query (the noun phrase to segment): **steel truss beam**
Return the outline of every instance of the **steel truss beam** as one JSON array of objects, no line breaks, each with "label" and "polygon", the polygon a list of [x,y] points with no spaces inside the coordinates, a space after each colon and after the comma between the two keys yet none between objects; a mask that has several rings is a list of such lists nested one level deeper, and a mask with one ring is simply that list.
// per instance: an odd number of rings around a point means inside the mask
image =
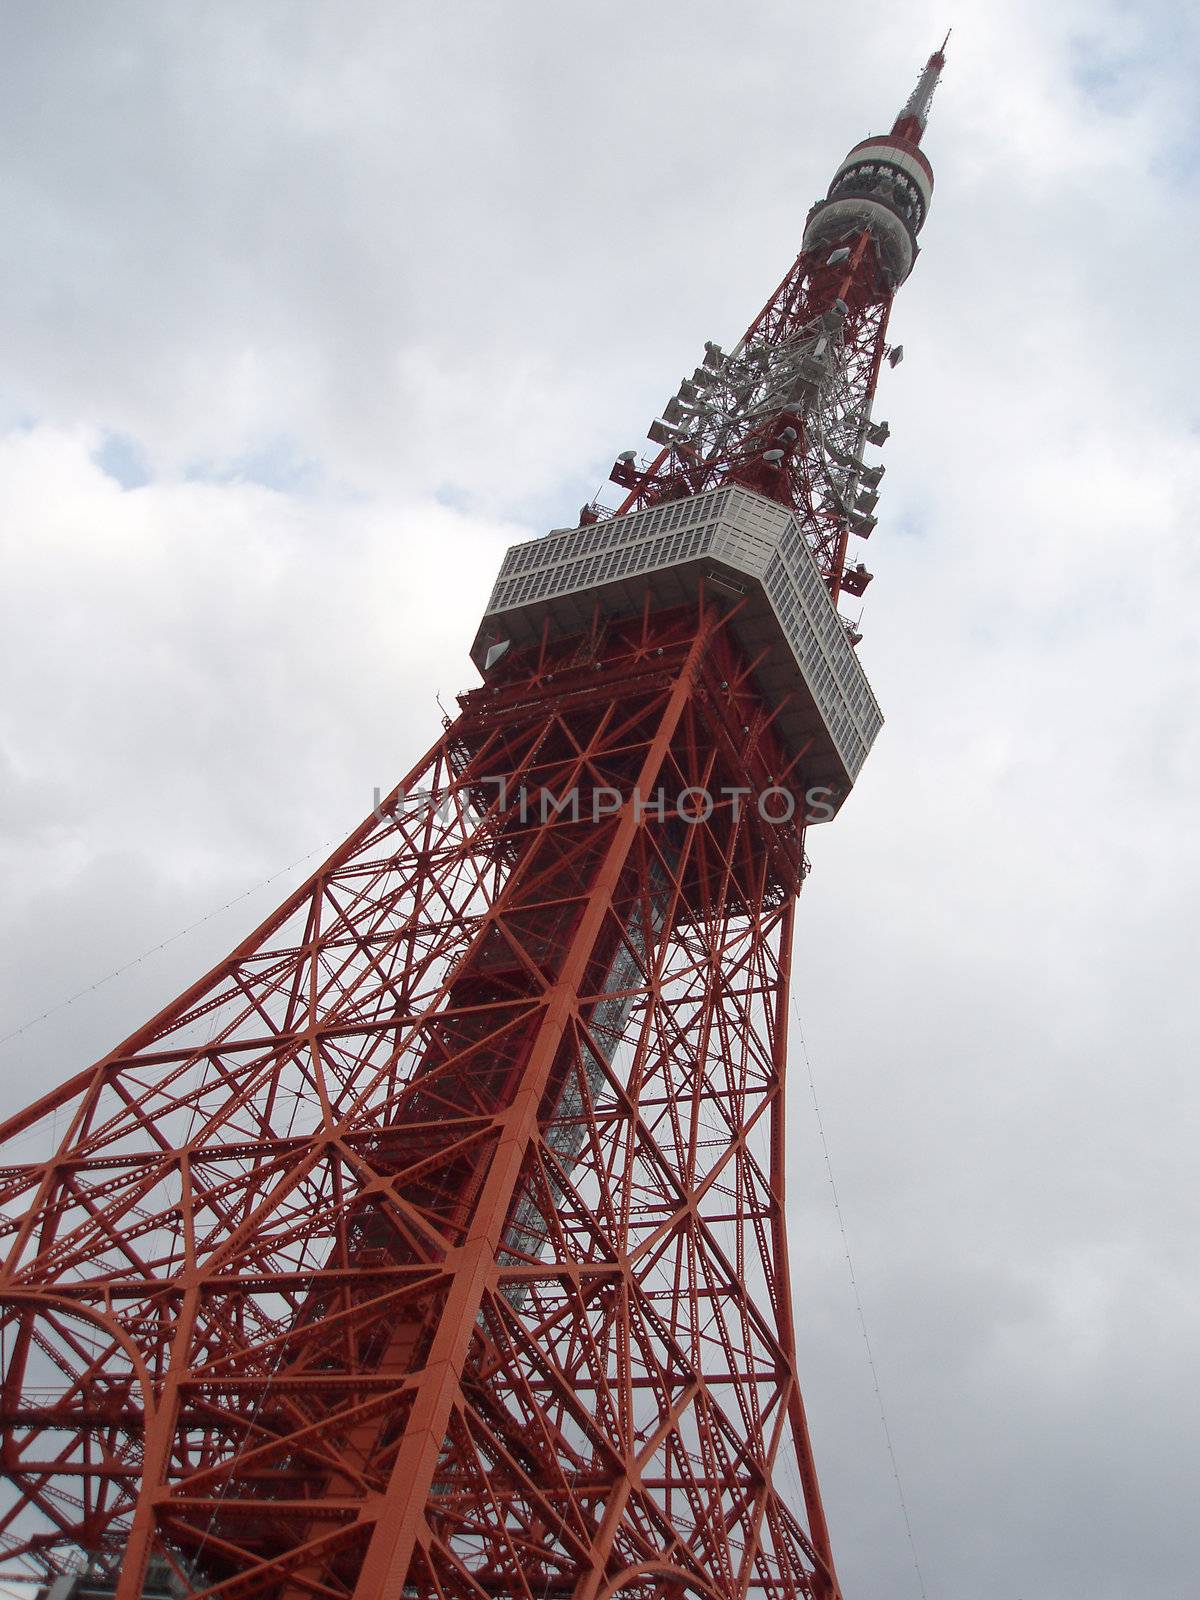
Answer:
[{"label": "steel truss beam", "polygon": [[167,1558],[195,1595],[445,1600],[473,1597],[832,1596],[837,1593],[796,1372],[784,1228],[783,1103],[791,916],[803,869],[801,815],[776,825],[753,798],[789,778],[721,611],[712,601],[665,617],[648,616],[520,656],[460,702],[462,712],[384,806],[227,959],[118,1049],[0,1129],[10,1151],[0,1177],[4,1378],[0,1393],[5,1567],[48,1577],[77,1549],[112,1569],[117,1600],[137,1600],[149,1558]]}]

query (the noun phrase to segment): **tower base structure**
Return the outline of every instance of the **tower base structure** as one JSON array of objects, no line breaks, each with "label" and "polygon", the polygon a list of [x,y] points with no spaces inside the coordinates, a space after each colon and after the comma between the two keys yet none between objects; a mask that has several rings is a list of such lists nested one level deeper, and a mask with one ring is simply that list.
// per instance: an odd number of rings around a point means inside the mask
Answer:
[{"label": "tower base structure", "polygon": [[785,753],[732,626],[741,597],[701,585],[692,604],[616,617],[506,653],[426,757],[305,886],[216,969],[110,1056],[8,1124],[4,1135],[54,1140],[44,1154],[0,1171],[8,1380],[0,1401],[8,1480],[21,1491],[2,1528],[10,1556],[47,1571],[82,1548],[122,1600],[140,1600],[152,1558],[202,1595],[412,1597],[832,1595],[836,1588],[796,1371],[784,1221],[784,1084],[792,907],[804,872],[802,762]]}]

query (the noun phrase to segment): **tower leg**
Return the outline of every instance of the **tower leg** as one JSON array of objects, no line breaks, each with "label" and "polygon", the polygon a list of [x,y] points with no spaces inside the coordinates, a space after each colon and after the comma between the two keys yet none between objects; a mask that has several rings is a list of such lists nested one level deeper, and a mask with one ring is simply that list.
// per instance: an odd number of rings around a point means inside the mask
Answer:
[{"label": "tower leg", "polygon": [[[0,1526],[12,1552],[47,1563],[72,1543],[110,1564],[119,1600],[138,1600],[149,1557],[171,1560],[194,1595],[549,1599],[834,1593],[797,1385],[787,1298],[781,1148],[790,908],[803,864],[799,820],[775,827],[747,797],[779,785],[783,767],[720,612],[691,609],[618,625],[505,664],[409,779],[428,796],[368,822],[255,936],[138,1035],[50,1100],[68,1131],[48,1157],[0,1171],[8,1224],[0,1296],[13,1336],[1,1400],[14,1502]],[[788,1460],[805,1492],[807,1528],[776,1487]]]}]

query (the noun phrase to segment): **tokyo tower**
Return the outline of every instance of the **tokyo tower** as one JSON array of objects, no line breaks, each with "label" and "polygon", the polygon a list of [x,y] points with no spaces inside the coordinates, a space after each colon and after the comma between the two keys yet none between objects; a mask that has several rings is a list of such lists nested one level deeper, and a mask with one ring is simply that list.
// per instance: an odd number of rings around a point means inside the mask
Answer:
[{"label": "tokyo tower", "polygon": [[648,430],[654,452],[619,456],[610,474],[625,498],[507,551],[471,653],[481,676],[435,744],[317,872],[224,960],[130,1038],[0,1127],[0,1584],[57,1600],[193,1596],[399,1600],[837,1600],[840,1595],[798,1379],[785,1226],[785,1085],[793,912],[806,870],[805,827],[836,815],[882,722],[839,602],[871,581],[850,540],[870,536],[883,468],[866,457],[889,433],[871,414],[893,296],[913,267],[934,181],[920,142],[944,56],[938,50],[890,130],[852,148],[806,221],[801,253],[734,349],[712,344]]}]

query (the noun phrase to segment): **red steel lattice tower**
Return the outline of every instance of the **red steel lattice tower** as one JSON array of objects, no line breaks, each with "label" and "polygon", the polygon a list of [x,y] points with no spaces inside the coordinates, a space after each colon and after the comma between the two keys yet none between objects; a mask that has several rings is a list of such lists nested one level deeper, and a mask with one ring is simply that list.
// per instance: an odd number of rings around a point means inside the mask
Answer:
[{"label": "red steel lattice tower", "polygon": [[838,810],[881,722],[837,599],[869,581],[847,544],[871,531],[881,469],[862,458],[888,431],[870,416],[892,295],[911,269],[933,182],[919,139],[944,56],[937,52],[889,134],[856,145],[809,216],[800,257],[733,352],[712,346],[649,431],[659,453],[614,464],[624,503],[508,551],[473,649],[482,677],[433,748],[306,884],[219,965],[112,1053],[6,1123],[3,1171],[0,1572],[55,1596],[354,1596],[358,1600],[628,1600],[839,1595],[797,1375],[784,1221],[784,1091],[792,912],[805,870],[804,826]]}]

